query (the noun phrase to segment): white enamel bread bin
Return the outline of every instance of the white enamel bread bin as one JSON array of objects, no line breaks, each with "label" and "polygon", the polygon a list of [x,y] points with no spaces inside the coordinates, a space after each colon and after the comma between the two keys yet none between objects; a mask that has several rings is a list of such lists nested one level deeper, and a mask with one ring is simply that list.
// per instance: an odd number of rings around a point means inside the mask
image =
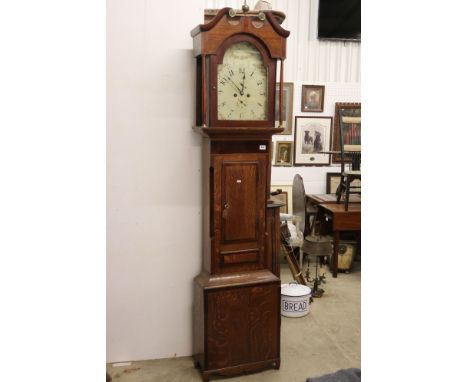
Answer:
[{"label": "white enamel bread bin", "polygon": [[301,317],[307,315],[309,312],[309,301],[311,294],[311,290],[308,286],[297,284],[295,281],[290,283],[281,285],[281,315],[288,317]]}]

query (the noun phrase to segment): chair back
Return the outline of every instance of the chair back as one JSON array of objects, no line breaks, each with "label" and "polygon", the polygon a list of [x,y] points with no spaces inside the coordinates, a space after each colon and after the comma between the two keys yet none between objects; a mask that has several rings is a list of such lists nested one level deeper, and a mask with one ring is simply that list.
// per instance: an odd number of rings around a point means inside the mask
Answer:
[{"label": "chair back", "polygon": [[344,167],[346,162],[351,162],[351,169],[354,171],[360,171],[361,163],[361,115],[346,115],[347,111],[342,109],[339,113],[340,137],[341,165],[342,172],[344,172]]},{"label": "chair back", "polygon": [[303,179],[298,173],[294,176],[292,189],[293,215],[297,216],[300,218],[298,222],[298,227],[301,232],[304,233],[305,224],[306,218],[306,197]]}]

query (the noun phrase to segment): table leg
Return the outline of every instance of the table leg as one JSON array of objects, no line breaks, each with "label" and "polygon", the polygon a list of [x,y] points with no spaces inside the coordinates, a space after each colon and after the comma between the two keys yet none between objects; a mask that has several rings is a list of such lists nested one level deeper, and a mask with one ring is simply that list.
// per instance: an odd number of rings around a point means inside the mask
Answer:
[{"label": "table leg", "polygon": [[336,278],[337,278],[338,263],[338,259],[339,239],[339,231],[333,231],[333,277]]}]

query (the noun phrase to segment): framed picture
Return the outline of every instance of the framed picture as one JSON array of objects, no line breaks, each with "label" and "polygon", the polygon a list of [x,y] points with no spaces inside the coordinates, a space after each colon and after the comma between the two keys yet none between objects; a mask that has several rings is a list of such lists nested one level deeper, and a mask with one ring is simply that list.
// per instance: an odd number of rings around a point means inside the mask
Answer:
[{"label": "framed picture", "polygon": [[[293,119],[292,121],[293,109],[293,104],[294,84],[289,82],[283,84],[283,106],[282,115],[283,125],[284,131],[279,135],[292,135],[292,127]],[[275,126],[278,127],[279,125],[279,82],[276,85],[275,110]]]},{"label": "framed picture", "polygon": [[324,98],[325,86],[319,85],[303,85],[302,89],[301,112],[323,112],[324,106]]},{"label": "framed picture", "polygon": [[[288,192],[286,191],[282,191],[282,192],[271,197],[285,204],[283,205],[285,206],[280,207],[280,213],[284,213],[287,214],[288,212]],[[278,191],[276,190],[271,190],[274,191]]]},{"label": "framed picture", "polygon": [[[326,174],[327,178],[326,185],[326,193],[329,194],[335,194],[341,180],[341,174],[338,172],[331,172],[333,173],[328,173]],[[360,187],[361,182],[360,179],[354,179],[350,184],[354,187]]]},{"label": "framed picture", "polygon": [[280,200],[286,203],[286,206],[280,208],[280,213],[292,213],[292,184],[276,183],[275,184],[271,184],[271,191],[274,191],[281,190],[281,194],[273,196],[278,200]]},{"label": "framed picture", "polygon": [[277,166],[292,166],[293,156],[293,142],[291,141],[277,141],[276,144],[276,148],[275,163],[273,163]]},{"label": "framed picture", "polygon": [[336,193],[336,191],[340,183],[341,179],[341,173],[339,172],[328,172],[326,175],[326,193],[328,194],[332,194]]},{"label": "framed picture", "polygon": [[331,135],[332,117],[296,117],[295,119],[294,146],[294,165],[301,166],[309,166],[330,165],[330,155],[321,153],[321,152],[330,150],[331,142]]},{"label": "framed picture", "polygon": [[[343,138],[345,144],[361,144],[361,123],[356,123],[356,117],[361,117],[361,103],[337,103],[335,105],[335,116],[333,130],[333,136],[332,151],[340,151],[340,121],[343,122],[343,127],[345,134]],[[333,163],[341,163],[341,158],[339,154],[333,154],[332,159]],[[342,121],[340,120],[340,115],[345,119]]]}]

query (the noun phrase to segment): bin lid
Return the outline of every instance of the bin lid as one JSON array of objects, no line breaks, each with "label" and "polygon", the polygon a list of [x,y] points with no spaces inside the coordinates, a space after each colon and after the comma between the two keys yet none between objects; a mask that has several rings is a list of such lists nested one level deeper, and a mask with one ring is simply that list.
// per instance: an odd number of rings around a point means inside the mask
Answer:
[{"label": "bin lid", "polygon": [[298,284],[297,282],[292,282],[288,284],[282,284],[281,287],[281,294],[284,295],[294,297],[298,297],[303,296],[310,295],[311,291],[311,288],[307,286]]}]

